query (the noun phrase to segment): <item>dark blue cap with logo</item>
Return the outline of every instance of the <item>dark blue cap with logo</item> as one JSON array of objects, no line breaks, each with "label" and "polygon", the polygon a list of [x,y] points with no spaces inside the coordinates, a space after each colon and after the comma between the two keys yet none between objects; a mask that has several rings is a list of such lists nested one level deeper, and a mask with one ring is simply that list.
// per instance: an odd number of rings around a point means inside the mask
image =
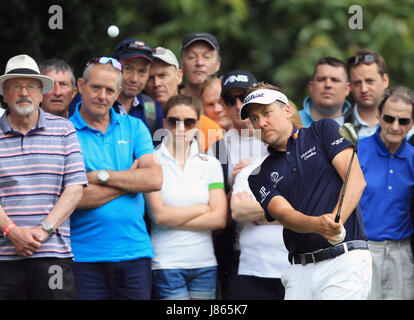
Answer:
[{"label": "dark blue cap with logo", "polygon": [[119,43],[115,48],[114,54],[117,59],[129,59],[139,57],[143,58],[151,62],[154,60],[152,48],[148,46],[145,42],[135,39],[127,39],[129,40],[124,40]]},{"label": "dark blue cap with logo", "polygon": [[224,74],[222,78],[222,90],[221,94],[222,96],[228,91],[233,88],[240,88],[247,89],[250,87],[257,85],[257,81],[255,77],[249,72],[244,70],[233,70]]}]

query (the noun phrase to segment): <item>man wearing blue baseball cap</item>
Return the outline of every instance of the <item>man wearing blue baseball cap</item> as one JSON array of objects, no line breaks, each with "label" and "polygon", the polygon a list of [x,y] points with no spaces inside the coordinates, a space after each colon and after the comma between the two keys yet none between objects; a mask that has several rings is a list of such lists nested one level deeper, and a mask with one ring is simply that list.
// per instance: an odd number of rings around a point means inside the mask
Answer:
[{"label": "man wearing blue baseball cap", "polygon": [[[352,143],[344,139],[338,132],[339,126],[334,119],[323,119],[315,122],[308,128],[297,129],[292,122],[293,113],[288,99],[279,88],[266,84],[260,83],[257,87],[249,89],[240,113],[242,119],[250,119],[254,128],[261,130],[261,140],[269,145],[268,150],[270,154],[263,162],[255,173],[248,177],[250,189],[261,206],[268,221],[278,220],[284,227],[283,234],[284,243],[289,253],[289,262],[293,265],[282,274],[281,279],[285,289],[285,299],[304,299],[308,300],[321,299],[367,299],[371,289],[372,263],[361,213],[359,201],[366,184],[358,161],[354,161],[351,169],[342,207],[342,214],[339,222],[335,222],[335,216],[339,206],[340,195],[353,151]],[[347,233],[341,233],[344,227]]]},{"label": "man wearing blue baseball cap", "polygon": [[122,90],[114,106],[115,111],[121,114],[127,114],[141,119],[147,125],[153,137],[155,131],[163,127],[163,109],[162,105],[158,103],[148,96],[142,93],[145,87],[149,77],[150,67],[154,59],[153,54],[153,50],[143,41],[132,39],[128,39],[120,42],[115,48],[114,55],[122,63]]}]

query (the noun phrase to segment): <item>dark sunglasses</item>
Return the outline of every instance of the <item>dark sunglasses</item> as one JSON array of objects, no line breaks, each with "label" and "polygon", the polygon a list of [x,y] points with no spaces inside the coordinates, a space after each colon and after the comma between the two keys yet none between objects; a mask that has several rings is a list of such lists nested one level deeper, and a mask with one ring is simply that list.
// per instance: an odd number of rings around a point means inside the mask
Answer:
[{"label": "dark sunglasses", "polygon": [[393,124],[396,119],[398,119],[398,121],[399,125],[404,126],[406,126],[410,124],[411,123],[411,119],[409,118],[397,118],[393,116],[384,114],[382,117],[382,118],[386,123]]},{"label": "dark sunglasses", "polygon": [[171,127],[175,128],[177,124],[177,122],[183,122],[186,129],[191,129],[195,127],[197,120],[193,118],[186,118],[183,120],[180,119],[175,117],[168,117],[167,119],[168,123]]},{"label": "dark sunglasses", "polygon": [[246,94],[241,94],[236,96],[228,95],[224,95],[223,98],[224,101],[227,106],[234,106],[236,103],[237,98],[242,102],[244,101],[245,95]]},{"label": "dark sunglasses", "polygon": [[364,54],[360,55],[356,55],[349,58],[348,57],[347,63],[348,61],[348,66],[355,66],[359,64],[360,63],[366,64],[370,64],[374,62],[377,62],[377,56],[374,54]]},{"label": "dark sunglasses", "polygon": [[116,59],[111,57],[95,57],[88,62],[86,66],[88,66],[91,64],[97,64],[95,63],[103,64],[107,64],[109,63],[115,68],[121,72],[122,72],[122,66],[120,62]]}]

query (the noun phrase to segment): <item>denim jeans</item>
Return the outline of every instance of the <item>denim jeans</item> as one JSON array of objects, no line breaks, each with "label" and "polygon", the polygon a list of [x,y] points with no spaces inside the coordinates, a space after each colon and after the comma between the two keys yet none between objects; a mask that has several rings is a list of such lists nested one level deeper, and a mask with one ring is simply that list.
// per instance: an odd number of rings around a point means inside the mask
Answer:
[{"label": "denim jeans", "polygon": [[95,263],[75,262],[73,270],[74,273],[77,298],[83,300],[149,300],[151,295],[151,285],[152,281],[151,272],[151,258],[141,258],[136,260],[116,262],[99,262]]},{"label": "denim jeans", "polygon": [[217,270],[217,266],[189,269],[163,269],[153,270],[153,299],[164,299],[185,300],[194,299],[211,300],[216,298]]}]

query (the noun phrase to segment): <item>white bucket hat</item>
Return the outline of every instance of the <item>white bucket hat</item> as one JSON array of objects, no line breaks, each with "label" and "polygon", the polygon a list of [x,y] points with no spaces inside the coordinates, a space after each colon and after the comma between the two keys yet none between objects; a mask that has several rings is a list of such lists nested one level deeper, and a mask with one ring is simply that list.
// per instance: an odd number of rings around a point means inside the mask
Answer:
[{"label": "white bucket hat", "polygon": [[53,90],[54,86],[54,80],[47,76],[41,75],[37,64],[34,59],[27,55],[23,54],[22,55],[18,55],[11,58],[7,62],[4,75],[0,76],[0,94],[3,94],[3,85],[6,80],[14,78],[30,78],[37,79],[41,81],[43,86],[43,94],[47,93]]}]

